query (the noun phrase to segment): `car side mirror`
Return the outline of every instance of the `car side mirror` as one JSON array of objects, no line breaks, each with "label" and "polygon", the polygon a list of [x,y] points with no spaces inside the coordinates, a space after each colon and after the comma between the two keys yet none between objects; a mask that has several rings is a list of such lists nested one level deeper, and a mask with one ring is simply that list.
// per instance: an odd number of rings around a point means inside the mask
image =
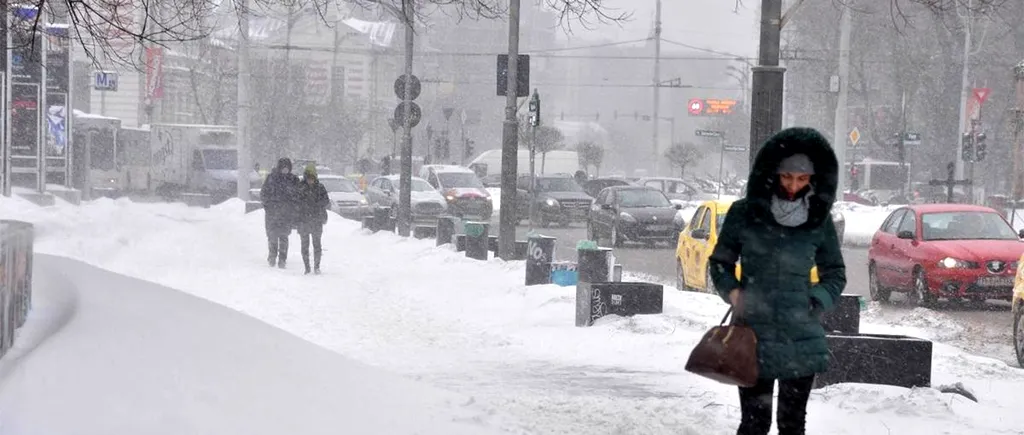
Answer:
[{"label": "car side mirror", "polygon": [[1024,239],[1024,229],[1022,229],[1018,231],[1018,237],[1022,239]]},{"label": "car side mirror", "polygon": [[674,204],[674,208],[677,210],[680,210],[684,207],[680,204]]},{"label": "car side mirror", "polygon": [[903,230],[905,231],[899,231],[897,234],[897,238],[901,239],[910,240],[914,240],[915,236],[913,232],[911,231]]},{"label": "car side mirror", "polygon": [[704,229],[693,229],[690,234],[692,238],[700,240],[705,240],[709,239],[709,231]]},{"label": "car side mirror", "polygon": [[601,206],[600,206],[602,210],[608,210],[610,211],[614,209],[614,207],[610,204],[608,204],[604,203],[606,204],[601,204]]}]

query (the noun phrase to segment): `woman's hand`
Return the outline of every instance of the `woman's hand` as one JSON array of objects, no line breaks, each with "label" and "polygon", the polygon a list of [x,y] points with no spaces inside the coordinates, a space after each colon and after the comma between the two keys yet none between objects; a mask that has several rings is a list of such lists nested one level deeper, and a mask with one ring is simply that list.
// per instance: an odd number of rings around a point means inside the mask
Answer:
[{"label": "woman's hand", "polygon": [[743,312],[743,298],[740,290],[741,289],[737,288],[730,291],[729,296],[730,303],[735,311]]}]

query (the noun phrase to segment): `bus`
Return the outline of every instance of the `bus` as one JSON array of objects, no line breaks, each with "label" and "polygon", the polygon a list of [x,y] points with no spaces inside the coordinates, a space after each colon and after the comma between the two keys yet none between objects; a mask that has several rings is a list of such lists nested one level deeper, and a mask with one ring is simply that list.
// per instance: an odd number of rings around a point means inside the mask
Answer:
[{"label": "bus", "polygon": [[846,164],[846,170],[849,175],[849,190],[877,204],[885,204],[899,196],[901,192],[905,192],[909,185],[910,165],[892,161],[883,161],[866,158],[860,161]]}]

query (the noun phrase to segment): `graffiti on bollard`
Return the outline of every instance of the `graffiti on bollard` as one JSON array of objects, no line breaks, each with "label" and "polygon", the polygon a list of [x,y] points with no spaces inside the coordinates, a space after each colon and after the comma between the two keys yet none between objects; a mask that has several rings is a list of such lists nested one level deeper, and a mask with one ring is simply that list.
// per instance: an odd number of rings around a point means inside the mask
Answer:
[{"label": "graffiti on bollard", "polygon": [[32,223],[10,220],[0,220],[0,357],[13,346],[16,329],[24,325],[31,305],[34,230]]}]

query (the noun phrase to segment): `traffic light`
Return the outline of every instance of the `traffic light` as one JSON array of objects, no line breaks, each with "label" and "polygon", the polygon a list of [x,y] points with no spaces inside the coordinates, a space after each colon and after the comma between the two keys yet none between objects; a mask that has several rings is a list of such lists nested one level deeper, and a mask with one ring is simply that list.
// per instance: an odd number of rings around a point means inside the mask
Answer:
[{"label": "traffic light", "polygon": [[475,142],[472,140],[467,140],[465,147],[465,158],[468,159],[470,158],[475,154],[474,147]]},{"label": "traffic light", "polygon": [[974,141],[975,161],[979,162],[984,160],[987,154],[986,149],[986,145],[985,141],[987,137],[986,137],[985,133],[977,133],[975,136]]},{"label": "traffic light", "polygon": [[964,133],[962,137],[962,160],[966,162],[972,162],[974,157],[974,146],[973,142],[974,140],[973,136],[969,133]]},{"label": "traffic light", "polygon": [[540,115],[541,117],[540,108],[540,98],[536,88],[533,93],[529,102],[530,126],[536,127],[540,125]]},{"label": "traffic light", "polygon": [[860,185],[859,175],[859,171],[856,165],[851,165],[850,173],[851,181],[851,190],[858,190]]}]

